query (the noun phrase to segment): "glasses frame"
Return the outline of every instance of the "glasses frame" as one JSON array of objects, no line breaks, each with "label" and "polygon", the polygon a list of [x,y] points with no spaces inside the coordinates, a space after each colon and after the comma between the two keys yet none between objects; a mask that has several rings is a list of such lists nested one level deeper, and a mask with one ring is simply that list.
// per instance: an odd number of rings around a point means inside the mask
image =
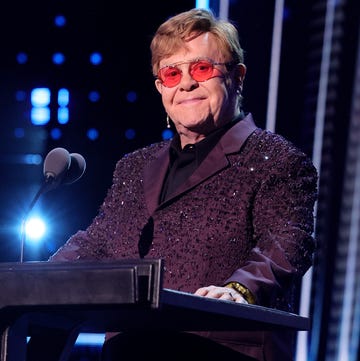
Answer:
[{"label": "glasses frame", "polygon": [[[163,85],[168,88],[172,88],[178,85],[182,79],[183,71],[177,66],[181,65],[186,64],[192,64],[197,63],[203,61],[205,61],[213,65],[213,69],[216,65],[225,66],[227,71],[231,71],[232,67],[236,65],[236,61],[222,62],[217,62],[210,58],[204,57],[200,57],[192,60],[176,62],[176,63],[169,64],[165,65],[160,68],[159,69],[157,73],[156,79],[160,80],[162,84]],[[177,84],[170,87],[165,85],[163,80],[161,79],[160,74],[161,70],[165,69],[166,68],[176,68],[180,71],[181,77],[179,81]],[[193,78],[189,71],[190,76],[196,81],[201,82],[203,82],[212,79],[214,76],[209,77],[209,78],[202,81],[199,81]],[[225,76],[221,70],[216,68],[219,71]]]}]

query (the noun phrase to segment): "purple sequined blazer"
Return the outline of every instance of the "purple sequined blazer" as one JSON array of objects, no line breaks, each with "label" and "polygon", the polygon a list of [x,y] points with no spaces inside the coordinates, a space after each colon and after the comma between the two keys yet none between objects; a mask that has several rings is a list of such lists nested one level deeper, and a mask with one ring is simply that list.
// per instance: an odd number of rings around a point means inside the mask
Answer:
[{"label": "purple sequined blazer", "polygon": [[188,180],[171,199],[162,204],[158,203],[162,183],[169,165],[169,142],[158,143],[126,155],[118,163],[114,173],[113,184],[92,224],[84,231],[79,231],[53,256],[52,260],[139,258],[138,244],[142,234],[145,243],[151,243],[146,257],[163,259],[165,264],[164,287],[187,292],[194,292],[199,286],[222,285],[230,281],[238,281],[249,289],[257,299],[257,303],[266,306],[276,306],[283,301],[295,278],[303,275],[310,266],[314,249],[313,228],[313,208],[316,195],[317,174],[311,161],[301,152],[280,136],[257,128],[250,114],[228,131]]},{"label": "purple sequined blazer", "polygon": [[139,258],[139,239],[146,257],[163,259],[165,264],[163,287],[192,293],[199,287],[211,285],[223,285],[230,281],[237,281],[247,287],[256,298],[257,304],[292,311],[292,288],[311,265],[315,244],[313,237],[313,210],[317,189],[317,172],[309,158],[283,137],[257,128],[250,113],[226,132],[198,168],[170,199],[162,204],[158,202],[163,181],[169,165],[169,141],[160,142],[126,155],[117,163],[113,178],[113,183],[96,217],[86,230],[77,232],[52,256],[51,260],[89,259],[94,260],[132,258]]}]

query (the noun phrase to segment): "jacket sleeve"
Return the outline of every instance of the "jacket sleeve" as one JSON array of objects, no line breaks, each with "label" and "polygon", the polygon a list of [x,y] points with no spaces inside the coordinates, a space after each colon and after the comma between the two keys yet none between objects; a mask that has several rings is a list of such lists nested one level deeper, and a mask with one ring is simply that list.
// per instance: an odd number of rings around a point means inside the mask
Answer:
[{"label": "jacket sleeve", "polygon": [[113,253],[111,247],[115,238],[119,235],[121,227],[122,209],[118,206],[119,200],[115,197],[119,197],[125,192],[122,178],[120,178],[120,174],[126,174],[123,169],[123,161],[119,161],[116,165],[113,175],[113,181],[111,186],[107,191],[106,197],[101,205],[97,214],[94,218],[89,226],[84,230],[79,230],[68,239],[65,244],[58,249],[54,254],[49,257],[49,261],[62,261],[85,260],[99,260],[113,257]]},{"label": "jacket sleeve", "polygon": [[283,307],[293,287],[301,278],[311,265],[315,248],[315,241],[312,234],[314,229],[314,206],[317,195],[317,172],[310,159],[303,154],[293,153],[279,158],[260,185],[254,200],[253,211],[253,224],[254,246],[246,263],[232,274],[224,283],[237,282],[246,287],[255,298],[257,304],[269,307]]}]

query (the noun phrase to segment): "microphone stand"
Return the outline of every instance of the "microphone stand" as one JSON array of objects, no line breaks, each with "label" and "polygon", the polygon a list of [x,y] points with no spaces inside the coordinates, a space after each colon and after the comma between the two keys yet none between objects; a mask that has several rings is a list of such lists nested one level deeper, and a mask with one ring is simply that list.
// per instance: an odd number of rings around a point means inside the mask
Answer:
[{"label": "microphone stand", "polygon": [[46,189],[54,178],[52,177],[47,177],[45,181],[40,188],[33,199],[22,221],[21,229],[20,250],[20,262],[22,263],[24,259],[24,254],[26,238],[26,223],[30,213],[40,196],[44,193]]}]

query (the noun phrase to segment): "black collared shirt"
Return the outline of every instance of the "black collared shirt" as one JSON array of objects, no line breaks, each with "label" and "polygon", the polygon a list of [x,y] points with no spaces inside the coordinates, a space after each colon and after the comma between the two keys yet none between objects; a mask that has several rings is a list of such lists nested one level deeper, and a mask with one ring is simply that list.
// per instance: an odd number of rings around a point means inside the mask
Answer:
[{"label": "black collared shirt", "polygon": [[217,143],[226,131],[243,118],[243,113],[239,117],[212,132],[199,142],[194,144],[188,144],[181,150],[180,138],[177,134],[171,142],[169,151],[170,153],[170,162],[169,167],[162,189],[160,197],[160,202],[166,201],[176,190],[197,168]]}]

